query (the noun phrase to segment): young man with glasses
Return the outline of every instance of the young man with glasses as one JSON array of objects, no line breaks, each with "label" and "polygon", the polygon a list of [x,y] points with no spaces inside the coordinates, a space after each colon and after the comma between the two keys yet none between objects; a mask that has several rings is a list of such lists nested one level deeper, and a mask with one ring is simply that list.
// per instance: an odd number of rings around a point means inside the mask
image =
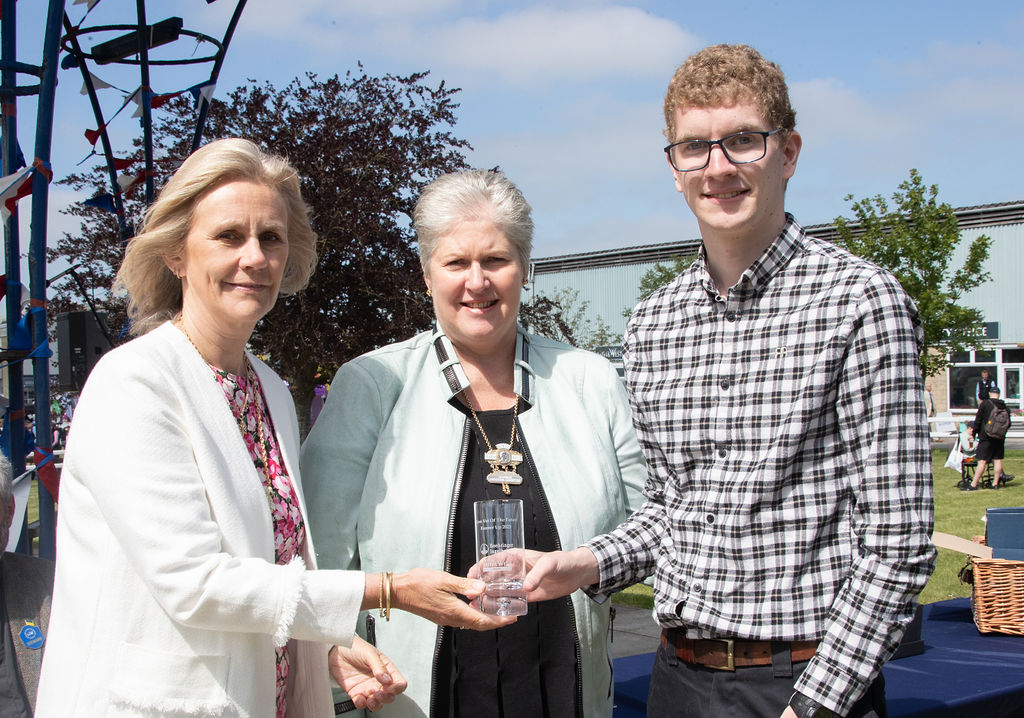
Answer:
[{"label": "young man with glasses", "polygon": [[749,47],[719,45],[694,54],[675,72],[665,100],[667,152],[676,187],[698,219],[703,242],[697,262],[634,309],[624,340],[624,361],[634,420],[649,466],[645,505],[617,529],[574,550],[530,557],[534,566],[526,582],[532,601],[583,587],[598,600],[653,573],[656,618],[665,630],[651,678],[649,716],[885,716],[880,668],[897,646],[934,564],[929,439],[918,360],[923,334],[916,308],[892,275],[832,244],[809,236],[784,208],[785,186],[795,172],[801,144],[782,71]]}]

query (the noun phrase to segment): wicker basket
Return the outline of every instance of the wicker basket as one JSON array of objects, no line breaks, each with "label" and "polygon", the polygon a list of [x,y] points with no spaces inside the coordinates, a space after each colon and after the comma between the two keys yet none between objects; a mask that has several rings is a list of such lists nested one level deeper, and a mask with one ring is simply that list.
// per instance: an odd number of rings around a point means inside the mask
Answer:
[{"label": "wicker basket", "polygon": [[997,633],[1017,635],[1024,635],[1024,561],[972,557],[973,574],[972,609],[975,624],[981,633]]}]

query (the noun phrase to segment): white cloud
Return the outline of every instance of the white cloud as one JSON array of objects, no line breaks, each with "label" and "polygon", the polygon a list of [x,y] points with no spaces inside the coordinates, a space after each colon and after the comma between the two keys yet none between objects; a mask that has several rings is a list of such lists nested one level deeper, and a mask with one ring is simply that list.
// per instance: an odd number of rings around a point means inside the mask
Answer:
[{"label": "white cloud", "polygon": [[700,41],[674,22],[631,7],[610,6],[593,9],[562,10],[545,7],[535,7],[506,13],[494,18],[465,18],[433,28],[406,27],[396,44],[407,51],[432,60],[433,66],[489,78],[514,85],[544,85],[567,80],[586,82],[633,76],[667,75]]},{"label": "white cloud", "polygon": [[566,9],[538,6],[512,10],[493,16],[472,8],[460,8],[451,0],[423,2],[392,0],[382,3],[338,3],[327,1],[281,3],[269,0],[257,0],[248,4],[240,25],[249,38],[258,34],[268,53],[288,54],[271,41],[278,37],[283,44],[318,53],[317,66],[340,58],[386,56],[392,65],[398,61],[433,70],[444,76],[456,75],[460,85],[495,82],[521,86],[548,86],[559,81],[589,82],[639,75],[667,76],[701,42],[675,22],[633,7],[599,5]]}]

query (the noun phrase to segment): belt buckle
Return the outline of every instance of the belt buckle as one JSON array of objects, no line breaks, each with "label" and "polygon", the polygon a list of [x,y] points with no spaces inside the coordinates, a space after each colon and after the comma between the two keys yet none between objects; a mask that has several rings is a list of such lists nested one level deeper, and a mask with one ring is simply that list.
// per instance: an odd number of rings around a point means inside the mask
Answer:
[{"label": "belt buckle", "polygon": [[727,657],[725,665],[717,665],[705,664],[706,667],[717,670],[730,671],[735,672],[735,650],[734,639],[707,639],[725,644]]}]

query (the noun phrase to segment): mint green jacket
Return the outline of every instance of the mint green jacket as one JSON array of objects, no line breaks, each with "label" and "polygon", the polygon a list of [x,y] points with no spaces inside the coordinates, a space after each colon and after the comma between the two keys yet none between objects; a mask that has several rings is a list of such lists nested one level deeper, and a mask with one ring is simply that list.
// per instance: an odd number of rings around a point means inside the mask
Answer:
[{"label": "mint green jacket", "polygon": [[[368,572],[409,570],[418,567],[444,569],[462,450],[470,434],[466,416],[448,402],[469,384],[448,338],[437,329],[363,355],[341,367],[331,387],[329,397],[302,449],[301,465],[309,522],[320,568],[359,568]],[[613,367],[604,357],[518,330],[514,391],[531,407],[518,415],[522,433],[533,457],[564,549],[570,549],[615,527],[639,504],[646,471],[631,421],[626,395]],[[435,652],[440,643],[440,629],[424,619],[396,610],[389,621],[376,620],[377,645],[409,680],[407,692],[377,714],[384,716],[428,716]],[[608,605],[599,605],[579,591],[571,596],[579,645],[583,714],[587,718],[612,715],[612,683]]]}]

